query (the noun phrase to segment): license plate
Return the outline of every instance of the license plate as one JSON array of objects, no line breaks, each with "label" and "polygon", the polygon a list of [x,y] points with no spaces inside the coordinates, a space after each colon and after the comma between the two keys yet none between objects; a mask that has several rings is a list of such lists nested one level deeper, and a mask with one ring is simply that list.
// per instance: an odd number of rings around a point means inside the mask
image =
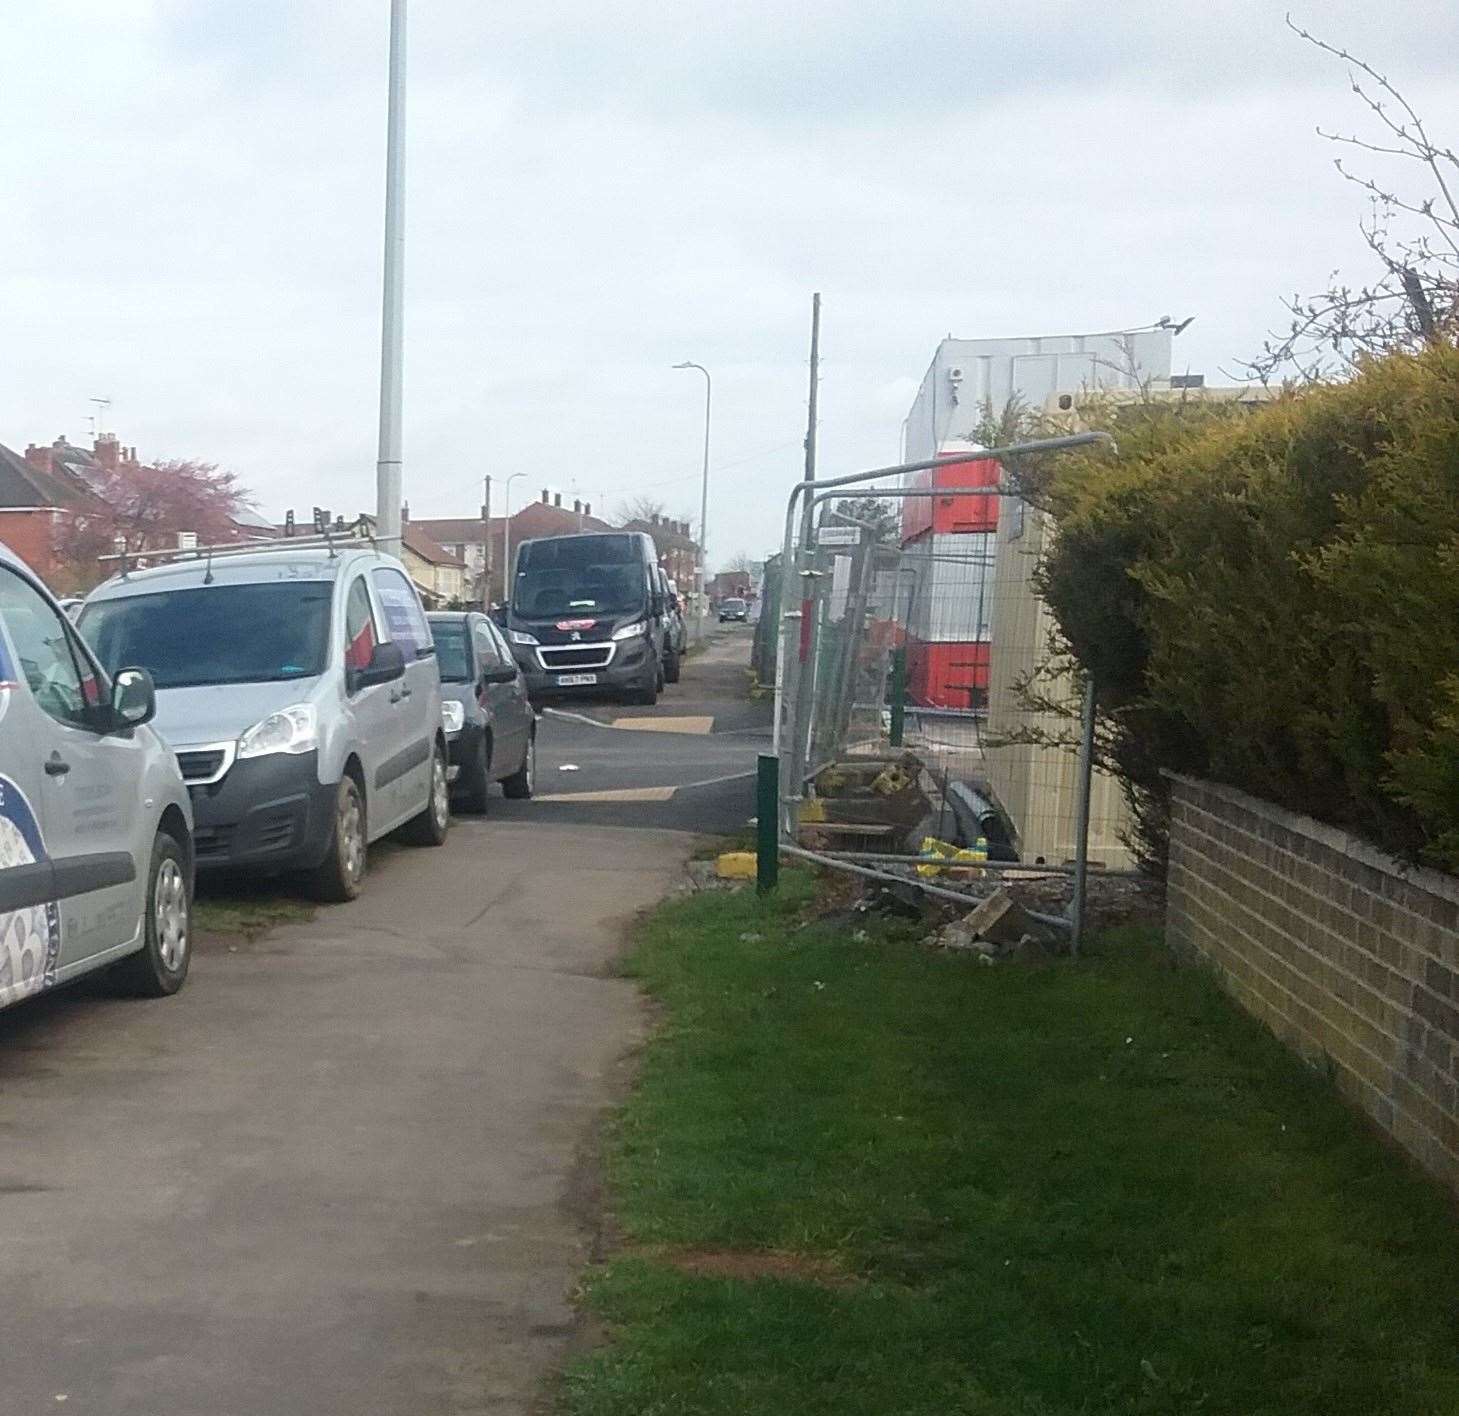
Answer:
[{"label": "license plate", "polygon": [[562,687],[596,685],[599,677],[595,674],[587,673],[585,674],[572,674],[558,675],[556,679],[557,685]]}]

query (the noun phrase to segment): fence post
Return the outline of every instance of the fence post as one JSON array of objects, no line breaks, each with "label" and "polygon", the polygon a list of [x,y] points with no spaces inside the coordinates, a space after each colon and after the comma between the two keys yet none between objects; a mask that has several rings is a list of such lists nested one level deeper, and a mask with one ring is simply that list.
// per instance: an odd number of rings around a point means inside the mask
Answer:
[{"label": "fence post", "polygon": [[774,753],[760,753],[757,762],[757,892],[762,895],[773,891],[778,884],[779,828],[779,762]]},{"label": "fence post", "polygon": [[894,648],[892,656],[890,729],[889,734],[890,746],[903,747],[906,689],[906,663],[907,657],[905,643]]},{"label": "fence post", "polygon": [[1095,691],[1092,678],[1086,677],[1084,691],[1078,765],[1074,887],[1070,907],[1071,957],[1079,957],[1084,928],[1088,863],[1088,841],[1091,805],[1093,754],[1095,727]]}]

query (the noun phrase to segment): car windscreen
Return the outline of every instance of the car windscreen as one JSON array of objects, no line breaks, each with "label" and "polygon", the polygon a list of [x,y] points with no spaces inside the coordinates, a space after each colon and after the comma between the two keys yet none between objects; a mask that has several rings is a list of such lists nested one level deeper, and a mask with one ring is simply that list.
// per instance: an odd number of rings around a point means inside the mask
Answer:
[{"label": "car windscreen", "polygon": [[647,593],[647,579],[639,545],[629,537],[587,536],[558,538],[532,543],[520,562],[513,595],[513,608],[523,616],[538,618],[584,614],[609,615],[631,612],[643,606]]},{"label": "car windscreen", "polygon": [[746,608],[746,603],[743,599],[735,598],[730,598],[723,601],[723,606],[726,610],[737,611],[742,610]]},{"label": "car windscreen", "polygon": [[217,585],[93,602],[84,608],[78,626],[110,673],[131,665],[147,668],[159,689],[289,680],[314,676],[323,671],[327,649],[333,583],[297,581]]},{"label": "car windscreen", "polygon": [[430,624],[436,647],[436,655],[441,681],[447,683],[465,683],[471,681],[470,658],[467,640],[466,625],[464,621],[444,621],[432,619]]}]

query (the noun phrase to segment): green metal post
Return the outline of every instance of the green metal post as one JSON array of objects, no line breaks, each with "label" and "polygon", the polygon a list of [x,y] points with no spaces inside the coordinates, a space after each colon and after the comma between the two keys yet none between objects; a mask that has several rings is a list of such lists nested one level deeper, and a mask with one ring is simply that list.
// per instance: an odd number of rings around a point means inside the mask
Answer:
[{"label": "green metal post", "polygon": [[890,736],[890,746],[901,747],[903,743],[906,690],[906,648],[903,644],[895,649],[892,656]]},{"label": "green metal post", "polygon": [[757,890],[761,895],[773,891],[778,883],[779,778],[779,760],[773,753],[763,753],[758,755],[757,782]]}]

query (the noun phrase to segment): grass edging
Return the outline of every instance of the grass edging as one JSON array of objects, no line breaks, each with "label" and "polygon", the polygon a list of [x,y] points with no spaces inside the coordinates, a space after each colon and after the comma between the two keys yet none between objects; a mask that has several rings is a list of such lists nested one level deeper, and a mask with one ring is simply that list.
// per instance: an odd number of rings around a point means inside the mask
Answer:
[{"label": "grass edging", "polygon": [[[1342,1416],[1459,1411],[1455,1231],[1448,1197],[1375,1139],[1317,1077],[1231,1004],[1200,971],[1175,968],[1152,930],[1105,935],[1087,961],[1044,968],[988,967],[921,949],[909,924],[815,922],[812,878],[789,870],[777,899],[717,891],[671,901],[641,924],[624,967],[662,1007],[662,1023],[642,1056],[638,1085],[606,1138],[607,1191],[624,1247],[586,1277],[585,1300],[611,1336],[564,1373],[559,1405],[571,1416],[644,1416],[651,1413],[1010,1413],[1181,1412]],[[785,1256],[773,1272],[691,1264],[684,1254]]]}]

